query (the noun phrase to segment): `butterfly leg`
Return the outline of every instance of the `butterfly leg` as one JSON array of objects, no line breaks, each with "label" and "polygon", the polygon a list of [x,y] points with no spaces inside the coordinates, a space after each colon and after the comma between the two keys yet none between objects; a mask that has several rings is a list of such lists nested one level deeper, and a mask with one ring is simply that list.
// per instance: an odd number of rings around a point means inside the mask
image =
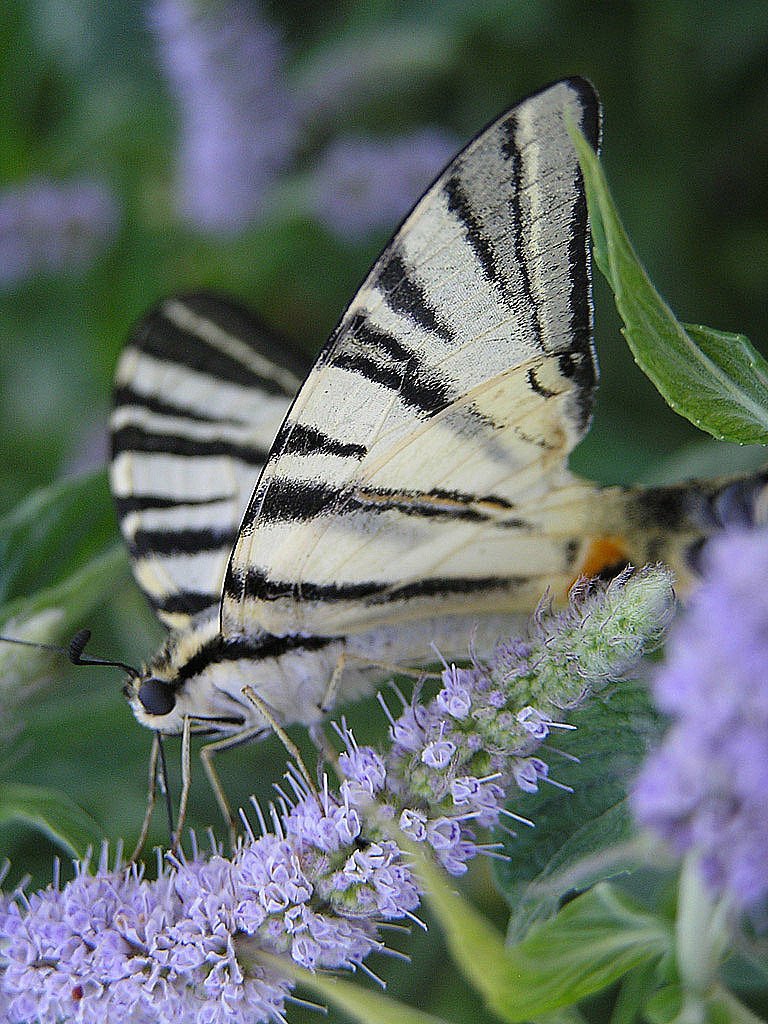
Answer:
[{"label": "butterfly leg", "polygon": [[179,802],[179,808],[176,827],[172,841],[171,852],[175,853],[179,844],[185,820],[191,781],[190,759],[192,719],[186,715],[183,723],[181,753],[182,784]]},{"label": "butterfly leg", "polygon": [[255,691],[251,686],[245,686],[242,692],[260,712],[279,739],[290,756],[294,761],[309,790],[317,797],[317,789],[307,769],[300,751],[277,720],[266,703]]},{"label": "butterfly leg", "polygon": [[149,764],[149,782],[147,798],[147,805],[139,837],[128,863],[134,863],[140,855],[146,841],[152,815],[156,801],[157,777],[159,754],[159,738],[156,732],[153,741]]},{"label": "butterfly leg", "polygon": [[237,821],[232,811],[219,777],[213,762],[213,756],[224,750],[230,749],[248,742],[258,736],[263,735],[265,730],[263,725],[259,724],[227,737],[208,743],[200,749],[200,757],[209,782],[230,832],[230,841],[234,849],[238,829]]},{"label": "butterfly leg", "polygon": [[318,706],[321,713],[325,716],[335,705],[344,671],[346,667],[361,669],[377,669],[387,674],[408,676],[415,679],[428,678],[439,678],[439,673],[433,673],[420,669],[413,668],[373,659],[347,652],[342,652],[332,673],[323,699]]}]

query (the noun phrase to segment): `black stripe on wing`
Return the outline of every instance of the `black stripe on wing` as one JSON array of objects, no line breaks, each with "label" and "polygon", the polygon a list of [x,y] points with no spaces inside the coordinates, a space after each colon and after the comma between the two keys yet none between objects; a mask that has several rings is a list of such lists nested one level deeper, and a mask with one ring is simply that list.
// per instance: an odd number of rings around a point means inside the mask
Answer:
[{"label": "black stripe on wing", "polygon": [[146,493],[127,496],[114,496],[114,501],[119,519],[122,520],[131,513],[162,509],[195,508],[230,501],[232,497],[232,493],[219,494],[198,498],[182,496],[177,498],[159,494]]},{"label": "black stripe on wing", "polygon": [[259,662],[269,659],[275,659],[290,651],[315,651],[334,643],[337,638],[290,635],[280,637],[264,634],[254,637],[227,637],[219,634],[202,645],[189,660],[180,665],[174,672],[173,688],[178,689],[189,679],[201,673],[211,664],[236,661]]},{"label": "black stripe on wing", "polygon": [[405,341],[371,324],[364,314],[356,313],[334,347],[328,349],[328,364],[348,370],[391,391],[422,418],[433,416],[447,408],[456,398],[454,387],[435,370],[424,366],[422,356],[407,345]]},{"label": "black stripe on wing", "polygon": [[186,591],[160,596],[153,595],[145,592],[149,603],[158,614],[165,613],[172,615],[178,614],[193,617],[204,612],[218,603],[220,595],[207,592]]},{"label": "black stripe on wing", "polygon": [[260,570],[250,569],[242,576],[230,570],[225,585],[225,595],[234,600],[250,599],[260,601],[274,601],[288,598],[308,602],[331,603],[358,600],[368,605],[379,605],[402,602],[423,597],[468,594],[497,590],[507,592],[517,586],[523,586],[529,582],[529,577],[514,578],[493,576],[473,577],[432,577],[402,584],[372,580],[341,584],[319,584],[308,581],[294,582],[267,579]]},{"label": "black stripe on wing", "polygon": [[513,187],[510,196],[510,208],[512,216],[512,239],[516,262],[516,268],[521,280],[523,292],[532,317],[531,326],[535,334],[537,344],[541,347],[542,330],[540,320],[541,312],[533,294],[527,239],[527,227],[522,207],[522,191],[523,165],[522,156],[516,141],[518,130],[518,116],[514,114],[500,125],[504,136],[502,152],[511,167],[511,179]]},{"label": "black stripe on wing", "polygon": [[[170,297],[157,305],[135,329],[117,372],[112,433],[112,483],[118,515],[140,587],[165,623],[174,625],[219,603],[226,566],[246,504],[293,394],[307,371],[308,360],[246,310],[229,300],[206,294]],[[346,454],[355,454],[347,444],[338,449],[329,437],[323,443]],[[216,458],[221,458],[221,473],[215,472]],[[309,447],[314,439],[306,435],[303,443]],[[302,443],[300,430],[293,443]]]},{"label": "black stripe on wing", "polygon": [[283,370],[288,370],[302,381],[307,374],[311,364],[310,357],[259,317],[259,315],[231,298],[212,293],[200,292],[180,296],[178,301],[199,315],[211,319],[225,331]]},{"label": "black stripe on wing", "polygon": [[527,525],[519,516],[510,515],[513,505],[504,499],[490,496],[479,497],[454,491],[433,490],[425,492],[379,488],[338,487],[317,481],[298,480],[284,477],[274,477],[264,495],[259,511],[260,522],[266,523],[306,521],[325,514],[340,513],[351,516],[355,513],[381,514],[393,509],[409,516],[480,522],[492,521],[494,525],[520,529]]},{"label": "black stripe on wing", "polygon": [[473,209],[471,200],[459,175],[455,174],[449,177],[443,187],[447,198],[448,208],[463,224],[467,238],[487,279],[491,282],[503,287],[505,280],[500,270],[493,247],[485,232],[483,225]]},{"label": "black stripe on wing", "polygon": [[198,458],[204,456],[224,456],[237,459],[250,465],[261,466],[266,461],[267,453],[265,449],[238,443],[221,437],[215,438],[204,438],[173,432],[154,432],[135,425],[127,425],[112,432],[113,449],[115,453],[129,452],[134,453],[161,453],[183,458]]},{"label": "black stripe on wing", "polygon": [[359,459],[365,456],[367,450],[364,445],[345,442],[337,438],[332,437],[315,427],[297,422],[288,422],[278,436],[278,443],[282,453],[304,455],[332,455],[341,457]]},{"label": "black stripe on wing", "polygon": [[[141,351],[159,360],[169,361],[226,382],[256,389],[269,394],[282,394],[292,398],[295,390],[283,384],[278,378],[257,372],[243,360],[213,344],[203,331],[180,326],[171,315],[175,306],[211,323],[270,362],[285,368],[302,380],[307,370],[307,359],[286,340],[276,336],[275,332],[237,304],[209,294],[194,294],[163,301],[151,311],[137,329],[132,340]],[[265,338],[271,339],[267,345]]]},{"label": "black stripe on wing", "polygon": [[580,426],[585,430],[591,415],[595,393],[598,382],[598,373],[592,338],[592,296],[587,199],[583,187],[580,168],[577,172],[581,185],[581,189],[573,211],[569,250],[569,266],[571,281],[570,305],[572,312],[570,326],[571,350],[559,356],[558,364],[563,375],[571,379],[578,385],[574,398],[580,417]]},{"label": "black stripe on wing", "polygon": [[454,341],[454,332],[449,322],[440,315],[440,311],[431,303],[423,286],[417,279],[397,245],[393,244],[389,252],[385,255],[377,269],[373,282],[385,295],[389,308],[394,312],[404,314],[416,325],[448,342]]},{"label": "black stripe on wing", "polygon": [[243,421],[233,418],[222,417],[214,414],[208,414],[179,403],[138,391],[127,385],[116,387],[113,394],[113,403],[116,408],[129,406],[136,407],[156,415],[177,418],[181,417],[197,423],[216,423],[235,427],[242,426]]},{"label": "black stripe on wing", "polygon": [[197,554],[225,549],[228,556],[237,535],[237,531],[206,528],[182,528],[180,529],[138,529],[133,536],[132,549],[138,555],[152,554],[158,556],[164,556],[184,554]]},{"label": "black stripe on wing", "polygon": [[259,375],[238,360],[222,352],[200,339],[196,339],[194,348],[190,346],[190,334],[157,312],[155,321],[146,324],[147,336],[140,338],[142,350],[158,360],[172,362],[197,372],[202,372],[221,381],[260,388],[273,393],[290,393],[273,380]]}]

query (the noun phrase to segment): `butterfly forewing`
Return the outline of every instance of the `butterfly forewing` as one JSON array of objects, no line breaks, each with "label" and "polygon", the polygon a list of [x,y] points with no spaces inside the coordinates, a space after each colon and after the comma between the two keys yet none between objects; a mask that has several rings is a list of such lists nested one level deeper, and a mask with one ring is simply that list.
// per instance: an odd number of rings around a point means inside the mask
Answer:
[{"label": "butterfly forewing", "polygon": [[584,529],[592,489],[569,476],[565,459],[588,425],[597,373],[591,343],[591,305],[586,201],[569,120],[598,146],[600,104],[590,84],[576,78],[554,85],[513,108],[477,137],[438,178],[382,254],[312,369],[281,429],[247,511],[227,575],[222,603],[222,631],[334,635],[414,616],[529,605],[550,581],[568,577],[574,557],[572,538]]},{"label": "butterfly forewing", "polygon": [[128,545],[135,577],[166,626],[183,626],[197,613],[219,603],[225,570],[246,506],[275,435],[307,369],[302,359],[239,306],[217,297],[199,294],[165,300],[139,324],[120,360],[116,376],[115,405],[111,421],[112,457],[110,476],[121,528]]}]

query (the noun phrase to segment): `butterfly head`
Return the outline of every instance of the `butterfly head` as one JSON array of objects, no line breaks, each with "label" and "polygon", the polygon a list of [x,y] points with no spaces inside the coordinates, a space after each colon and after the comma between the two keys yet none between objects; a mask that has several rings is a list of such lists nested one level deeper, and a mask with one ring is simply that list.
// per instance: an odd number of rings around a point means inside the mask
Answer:
[{"label": "butterfly head", "polygon": [[175,688],[172,679],[163,678],[154,672],[154,666],[151,666],[135,676],[130,676],[124,684],[123,693],[131,707],[135,716],[140,723],[152,729],[173,733],[178,731],[175,712],[177,703]]},{"label": "butterfly head", "polygon": [[196,631],[188,629],[172,631],[161,648],[138,673],[129,675],[123,687],[123,692],[138,722],[148,728],[168,734],[174,734],[181,731],[183,723],[179,703],[179,695],[184,679],[183,667],[187,659],[191,642],[196,638]]},{"label": "butterfly head", "polygon": [[221,641],[217,614],[207,612],[193,619],[185,627],[171,631],[162,647],[140,671],[126,679],[123,691],[139,723],[151,729],[168,734],[181,733],[186,715],[196,718],[219,718],[217,710],[209,707],[206,696],[210,688],[206,686],[212,665],[216,660]]},{"label": "butterfly head", "polygon": [[173,686],[170,681],[158,678],[150,674],[144,673],[136,677],[130,677],[126,682],[123,689],[123,693],[131,705],[137,718],[144,724],[154,728],[161,726],[161,719],[167,719],[176,706],[176,699]]},{"label": "butterfly head", "polygon": [[172,688],[164,681],[151,677],[142,682],[139,688],[138,699],[146,712],[154,716],[163,717],[169,714],[175,706],[176,702]]}]

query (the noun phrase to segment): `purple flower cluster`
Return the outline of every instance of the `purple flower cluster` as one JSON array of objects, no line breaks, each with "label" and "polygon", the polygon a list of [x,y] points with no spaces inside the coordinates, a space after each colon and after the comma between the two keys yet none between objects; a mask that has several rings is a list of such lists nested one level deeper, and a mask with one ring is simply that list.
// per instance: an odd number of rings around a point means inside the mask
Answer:
[{"label": "purple flower cluster", "polygon": [[276,824],[277,832],[247,839],[228,860],[218,852],[186,861],[174,859],[155,882],[147,882],[136,868],[109,870],[105,854],[95,874],[81,865],[73,882],[25,897],[5,898],[0,906],[0,1001],[9,1024],[77,1020],[87,1024],[113,1020],[219,1024],[280,1020],[293,983],[259,958],[259,951],[286,956],[306,968],[356,969],[371,952],[384,947],[377,935],[377,922],[407,914],[419,904],[417,888],[394,842],[369,843],[362,837],[360,818],[335,797],[300,792],[298,802]]},{"label": "purple flower cluster", "polygon": [[768,896],[768,645],[768,531],[739,530],[720,536],[706,546],[704,579],[671,636],[666,663],[655,679],[652,690],[658,707],[671,717],[671,725],[660,747],[648,757],[634,788],[634,809],[639,822],[661,834],[679,852],[697,850],[704,875],[714,891],[728,893],[743,906],[754,906]]},{"label": "purple flower cluster", "polygon": [[[312,864],[312,873],[318,895],[339,914],[358,919],[390,920],[410,915],[419,905],[419,895],[414,878],[401,862],[401,852],[393,840],[373,836],[369,827],[363,832],[364,818],[372,797],[365,784],[365,770],[342,782],[338,798],[331,795],[326,788],[317,798],[303,797],[286,819],[286,835],[298,842],[308,863]],[[379,758],[375,752],[364,747],[363,757]],[[352,966],[356,961],[336,966]]]},{"label": "purple flower cluster", "polygon": [[179,108],[182,131],[178,162],[178,182],[180,214],[203,229],[230,231],[239,229],[261,213],[266,191],[293,156],[298,137],[297,109],[285,76],[283,47],[277,31],[260,17],[255,5],[232,0],[226,4],[199,5],[190,0],[157,0],[151,10],[151,25],[158,41],[162,63]]},{"label": "purple flower cluster", "polygon": [[[0,1003],[9,1024],[120,1021],[218,1024],[281,1020],[293,984],[262,953],[312,969],[358,969],[373,950],[387,951],[377,933],[382,922],[414,917],[420,899],[418,884],[397,841],[397,827],[413,841],[427,843],[450,874],[462,875],[471,856],[493,848],[480,846],[476,831],[498,823],[508,785],[530,793],[547,775],[547,765],[535,754],[551,729],[559,727],[549,712],[574,704],[572,674],[578,676],[581,696],[610,675],[609,657],[595,660],[596,649],[610,643],[605,621],[618,623],[623,633],[612,636],[620,652],[628,642],[638,651],[659,639],[659,623],[672,599],[668,573],[658,568],[626,576],[612,585],[579,592],[569,611],[558,615],[541,608],[524,639],[500,645],[490,663],[466,669],[445,666],[442,690],[428,703],[404,701],[398,719],[390,715],[392,746],[384,753],[357,744],[346,724],[338,730],[345,746],[337,760],[342,782],[334,793],[324,777],[320,792],[296,771],[287,774],[292,796],[281,789],[270,832],[258,808],[261,836],[250,831],[229,859],[215,848],[208,857],[171,858],[155,882],[147,882],[138,868],[109,869],[105,853],[94,875],[83,865],[68,885],[0,900]],[[539,690],[537,672],[557,679],[549,660],[567,641],[573,661],[549,694],[534,705],[523,697]],[[626,655],[618,653],[616,664],[627,668]]]},{"label": "purple flower cluster", "polygon": [[153,965],[152,946],[175,913],[175,902],[168,875],[154,886],[143,881],[138,871],[110,872],[104,855],[97,874],[91,875],[84,864],[72,882],[62,889],[55,887],[6,904],[0,917],[0,946],[3,964],[2,987],[7,1022],[81,1020],[85,1022],[124,1019],[142,1023],[157,1019],[152,1007],[164,1008],[175,1003],[179,988],[179,972]]},{"label": "purple flower cluster", "polygon": [[106,182],[94,179],[79,179],[71,181],[32,180],[22,185],[5,189],[0,195],[0,285],[11,286],[37,273],[67,272],[84,268],[108,243],[117,229],[120,217],[119,205]]},{"label": "purple flower cluster", "polygon": [[661,566],[626,571],[606,586],[586,581],[572,589],[569,608],[555,613],[544,601],[534,614],[525,637],[499,642],[487,665],[477,662],[469,670],[447,665],[442,675],[443,688],[431,702],[421,704],[417,694],[396,719],[390,715],[391,747],[384,758],[369,748],[358,748],[348,730],[340,731],[346,747],[338,764],[352,786],[346,791],[353,806],[363,807],[373,799],[415,841],[428,843],[445,869],[456,876],[466,871],[466,862],[484,848],[478,845],[476,831],[497,825],[511,784],[526,793],[535,792],[542,780],[550,782],[548,764],[536,755],[552,730],[573,728],[554,719],[612,680],[619,679],[662,642],[673,611],[674,599],[670,573]]}]

